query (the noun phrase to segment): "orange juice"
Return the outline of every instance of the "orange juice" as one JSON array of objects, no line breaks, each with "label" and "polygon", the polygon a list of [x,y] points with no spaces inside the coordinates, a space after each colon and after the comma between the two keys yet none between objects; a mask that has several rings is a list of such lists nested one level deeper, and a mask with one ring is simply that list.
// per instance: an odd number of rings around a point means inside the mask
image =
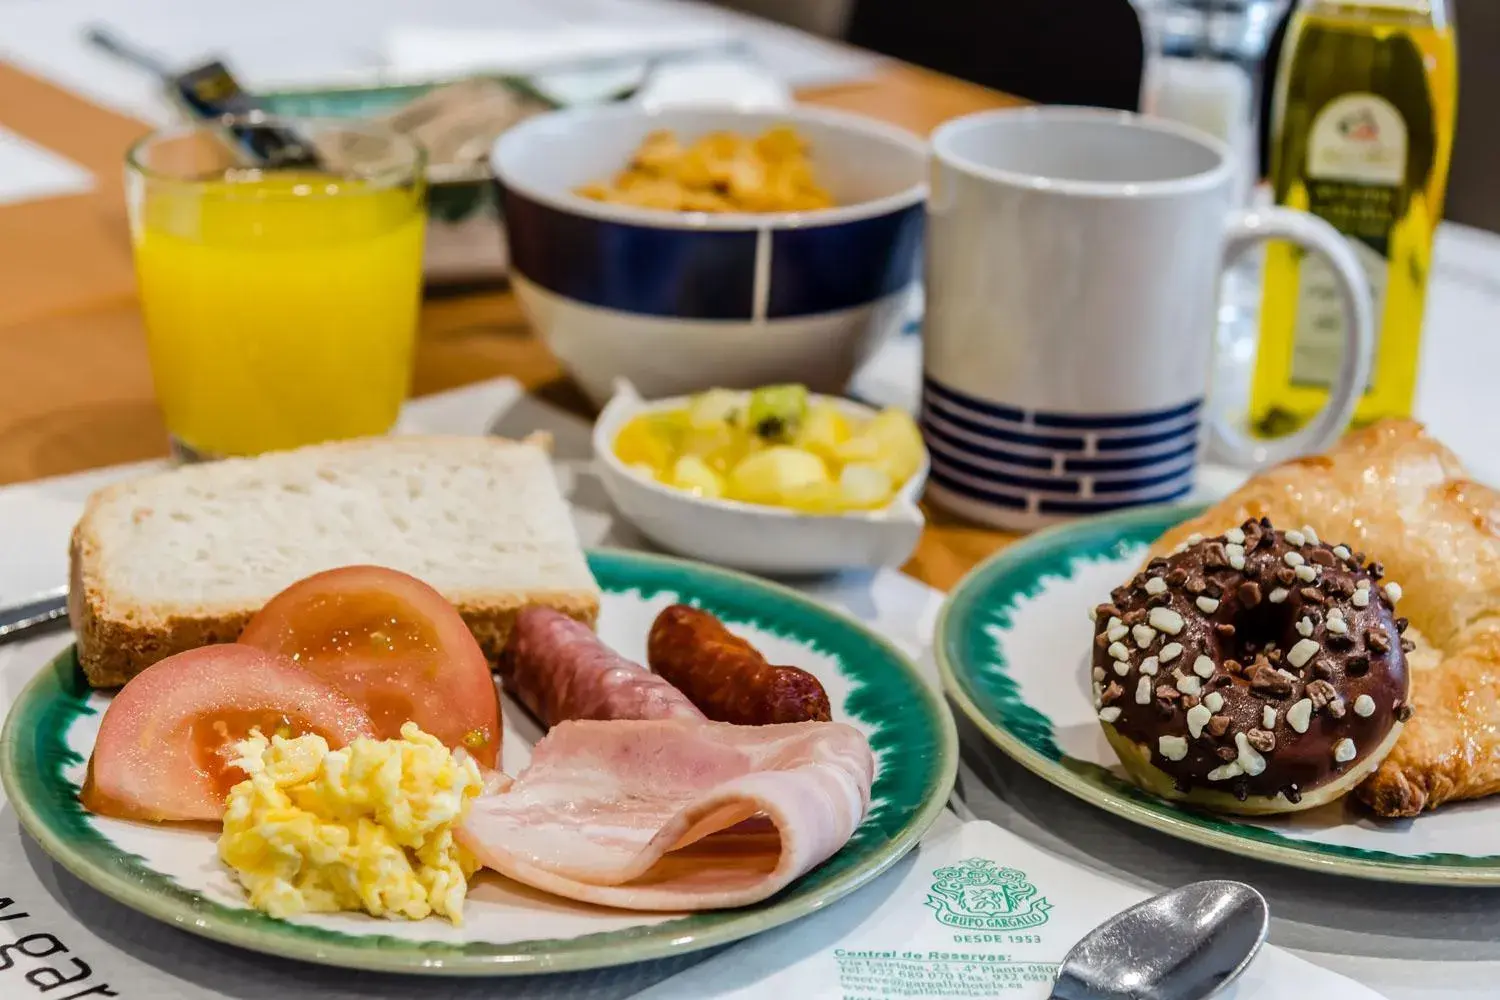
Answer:
[{"label": "orange juice", "polygon": [[138,177],[132,233],[153,376],[169,432],[190,453],[213,456],[244,455],[337,438],[383,433],[391,428],[408,389],[420,297],[424,216],[421,180],[394,187],[307,170],[270,172],[233,168],[210,180],[177,181]]}]

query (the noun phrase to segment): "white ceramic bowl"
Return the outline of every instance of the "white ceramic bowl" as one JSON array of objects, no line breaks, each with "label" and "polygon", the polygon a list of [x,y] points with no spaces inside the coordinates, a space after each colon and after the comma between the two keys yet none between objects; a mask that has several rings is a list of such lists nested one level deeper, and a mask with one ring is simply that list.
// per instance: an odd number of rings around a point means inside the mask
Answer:
[{"label": "white ceramic bowl", "polygon": [[[748,110],[612,105],[571,109],[530,118],[497,140],[491,157],[509,242],[513,283],[525,311],[553,352],[597,404],[609,398],[615,378],[626,377],[650,398],[695,392],[714,386],[740,388],[794,381],[820,391],[841,392],[855,368],[901,325],[909,289],[918,278],[925,194],[926,144],[915,135],[868,118],[820,109]],[[654,211],[593,201],[572,193],[580,185],[610,178],[623,168],[648,132],[672,128],[685,143],[713,130],[755,135],[776,124],[790,124],[807,140],[814,170],[839,207],[820,211],[755,214],[715,214]]]},{"label": "white ceramic bowl", "polygon": [[[782,508],[726,500],[701,498],[648,479],[626,466],[614,452],[613,443],[624,423],[644,412],[671,410],[688,404],[687,396],[645,402],[628,382],[622,382],[594,425],[593,446],[602,481],[618,512],[656,543],[669,550],[710,563],[770,575],[823,574],[845,569],[897,566],[907,561],[917,544],[925,522],[917,502],[929,471],[925,451],[921,467],[898,491],[891,504],[878,510],[814,516]],[[868,420],[876,411],[864,405],[834,397],[814,397],[832,403],[852,417]]]}]

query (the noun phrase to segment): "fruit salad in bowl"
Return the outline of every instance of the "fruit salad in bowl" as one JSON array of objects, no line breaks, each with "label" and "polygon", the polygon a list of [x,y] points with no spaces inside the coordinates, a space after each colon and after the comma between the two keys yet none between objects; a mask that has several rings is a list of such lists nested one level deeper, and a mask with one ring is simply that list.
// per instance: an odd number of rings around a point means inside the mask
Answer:
[{"label": "fruit salad in bowl", "polygon": [[748,391],[713,389],[693,395],[646,402],[628,383],[621,383],[594,427],[594,449],[606,488],[620,513],[655,542],[672,551],[727,566],[773,574],[823,573],[848,568],[900,565],[914,549],[924,523],[916,502],[926,478],[929,458],[911,416],[899,410],[878,410],[846,399],[811,394],[801,385],[776,385]]}]

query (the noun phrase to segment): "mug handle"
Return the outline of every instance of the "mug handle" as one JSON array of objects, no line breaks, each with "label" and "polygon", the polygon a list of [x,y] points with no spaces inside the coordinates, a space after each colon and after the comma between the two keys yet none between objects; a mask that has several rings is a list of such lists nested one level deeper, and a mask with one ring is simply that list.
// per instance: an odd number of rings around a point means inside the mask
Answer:
[{"label": "mug handle", "polygon": [[1374,323],[1371,290],[1360,264],[1343,236],[1327,222],[1310,214],[1279,206],[1231,213],[1223,261],[1226,267],[1257,243],[1282,238],[1325,257],[1334,270],[1345,320],[1345,339],[1338,379],[1325,406],[1307,426],[1292,434],[1269,440],[1252,438],[1228,422],[1222,412],[1209,417],[1209,430],[1217,452],[1236,465],[1258,469],[1330,447],[1348,426],[1370,376],[1374,353]]}]

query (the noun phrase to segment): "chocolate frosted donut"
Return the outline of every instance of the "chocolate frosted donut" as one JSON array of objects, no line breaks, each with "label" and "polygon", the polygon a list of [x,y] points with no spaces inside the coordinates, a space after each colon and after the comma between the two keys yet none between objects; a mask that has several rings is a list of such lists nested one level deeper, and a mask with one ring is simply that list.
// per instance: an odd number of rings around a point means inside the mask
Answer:
[{"label": "chocolate frosted donut", "polygon": [[1400,586],[1381,582],[1382,568],[1342,545],[1323,543],[1312,529],[1277,531],[1263,518],[1209,539],[1195,539],[1168,557],[1157,558],[1094,611],[1096,630],[1092,659],[1093,691],[1105,732],[1132,778],[1154,793],[1230,812],[1267,813],[1306,809],[1340,797],[1377,767],[1392,747],[1410,713],[1406,621],[1393,615]]}]

